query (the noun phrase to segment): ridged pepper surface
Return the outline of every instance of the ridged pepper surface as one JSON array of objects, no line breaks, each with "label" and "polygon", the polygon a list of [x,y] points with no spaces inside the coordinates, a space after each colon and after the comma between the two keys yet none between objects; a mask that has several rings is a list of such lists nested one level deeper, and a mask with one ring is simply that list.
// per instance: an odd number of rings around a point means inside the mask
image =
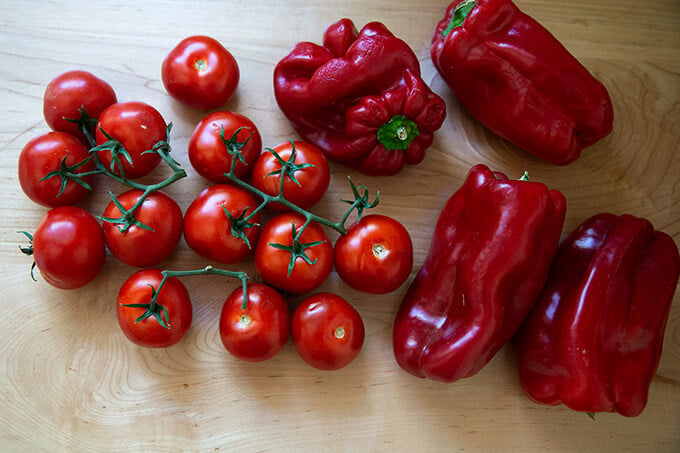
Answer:
[{"label": "ridged pepper surface", "polygon": [[629,215],[598,214],[585,221],[561,244],[550,270],[546,285],[539,299],[519,331],[516,339],[521,384],[528,396],[536,402],[551,405],[562,403],[575,410],[587,412],[617,412],[625,416],[638,416],[646,406],[649,388],[658,366],[662,351],[664,333],[680,270],[680,258],[677,246],[671,237],[654,229],[649,221]]},{"label": "ridged pepper surface", "polygon": [[445,17],[437,26],[432,40],[431,53],[433,63],[463,107],[485,127],[523,149],[553,164],[565,165],[578,158],[583,148],[590,146],[611,132],[613,123],[613,107],[607,90],[553,35],[535,20],[522,12],[509,0],[456,0],[448,7]]},{"label": "ridged pepper surface", "polygon": [[446,114],[445,103],[420,79],[420,66],[416,55],[406,43],[396,37],[380,22],[366,24],[359,33],[350,19],[343,19],[328,27],[324,34],[323,45],[306,42],[298,43],[277,65],[274,72],[274,91],[279,107],[302,138],[323,150],[329,158],[342,162],[368,175],[393,175],[399,172],[405,164],[414,165],[423,161],[426,149],[433,143],[433,134],[441,126]]},{"label": "ridged pepper surface", "polygon": [[394,322],[393,344],[396,360],[401,367],[413,375],[449,382],[473,375],[485,366],[513,335],[536,300],[545,282],[550,264],[558,245],[565,217],[566,200],[560,192],[548,189],[543,183],[520,180],[510,180],[503,174],[493,172],[485,165],[477,165],[470,170],[464,184],[447,202],[437,221],[428,256],[405,296]]}]

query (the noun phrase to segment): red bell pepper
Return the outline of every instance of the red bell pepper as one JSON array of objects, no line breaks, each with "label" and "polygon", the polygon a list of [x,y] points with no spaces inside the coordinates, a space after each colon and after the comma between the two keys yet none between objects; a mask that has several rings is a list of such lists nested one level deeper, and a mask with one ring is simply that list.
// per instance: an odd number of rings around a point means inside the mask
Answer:
[{"label": "red bell pepper", "polygon": [[528,396],[536,402],[552,405],[563,403],[573,409],[592,413],[604,411],[617,412],[625,416],[638,416],[646,406],[650,384],[658,366],[662,350],[664,332],[680,270],[680,255],[672,238],[663,232],[656,231],[647,220],[628,215],[598,214],[587,220],[562,243],[551,266],[547,283],[539,299],[520,329],[516,338],[521,384]]},{"label": "red bell pepper", "polygon": [[428,256],[405,296],[394,322],[393,344],[396,360],[401,367],[414,375],[449,382],[473,375],[485,366],[512,336],[538,297],[547,276],[549,265],[557,248],[565,217],[566,200],[560,192],[548,189],[543,183],[507,179],[502,173],[494,173],[482,164],[471,169],[463,185],[448,201],[437,221]]},{"label": "red bell pepper", "polygon": [[278,63],[274,72],[274,89],[277,102],[283,112],[303,139],[316,145],[331,159],[342,162],[366,174],[373,175],[392,175],[398,173],[405,164],[414,165],[422,162],[426,149],[433,143],[433,133],[441,126],[446,114],[444,102],[421,80],[419,62],[415,54],[405,42],[397,38],[382,24],[377,22],[369,23],[358,33],[350,19],[342,19],[329,27],[324,34],[323,46],[307,42],[298,43],[289,54]]},{"label": "red bell pepper", "polygon": [[613,107],[607,90],[553,35],[531,17],[523,13],[509,0],[456,0],[448,7],[445,18],[437,25],[431,48],[431,56],[435,66],[464,108],[483,125],[495,133],[531,153],[555,165],[565,165],[578,158],[583,148],[591,145],[611,132],[613,121]]}]

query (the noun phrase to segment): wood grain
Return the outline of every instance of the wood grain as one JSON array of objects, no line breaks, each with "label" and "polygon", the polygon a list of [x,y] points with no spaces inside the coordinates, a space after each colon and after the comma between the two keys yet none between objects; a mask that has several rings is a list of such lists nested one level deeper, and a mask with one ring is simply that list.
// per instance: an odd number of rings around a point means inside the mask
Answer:
[{"label": "wood grain", "polygon": [[[391,322],[408,285],[387,296],[371,296],[349,290],[334,273],[321,289],[338,292],[361,312],[368,330],[364,350],[352,365],[338,372],[320,372],[304,364],[290,342],[278,356],[263,364],[244,364],[230,357],[220,343],[217,322],[223,300],[238,282],[211,277],[185,278],[195,309],[193,326],[182,343],[162,351],[137,348],[121,335],[115,317],[115,299],[121,283],[134,271],[109,256],[103,273],[86,288],[62,292],[27,276],[31,261],[17,253],[18,230],[33,230],[46,210],[31,203],[20,190],[16,177],[17,156],[27,140],[48,130],[42,118],[42,94],[49,80],[63,71],[79,68],[91,71],[113,84],[121,100],[139,100],[152,104],[175,125],[172,134],[174,154],[191,176],[167,190],[184,209],[207,183],[192,171],[185,152],[190,133],[205,113],[182,108],[166,95],[160,81],[160,65],[166,53],[181,39],[192,34],[206,34],[221,40],[237,57],[243,76],[236,96],[226,107],[249,116],[257,124],[268,147],[295,135],[273,100],[272,67],[298,40],[320,41],[325,26],[342,17],[351,17],[358,26],[378,19],[411,45],[421,60],[424,78],[447,102],[448,116],[424,162],[392,178],[370,178],[333,163],[331,190],[314,212],[336,219],[342,211],[335,200],[348,194],[345,175],[382,193],[378,212],[401,220],[411,232],[415,248],[414,276],[426,256],[436,216],[473,164],[484,163],[515,176],[528,169],[532,178],[562,191],[569,201],[565,234],[595,212],[629,213],[646,217],[680,243],[680,6],[676,0],[659,1],[644,5],[630,0],[576,1],[518,0],[518,5],[545,25],[608,87],[616,109],[613,134],[585,151],[580,159],[564,169],[544,163],[488,132],[462,110],[432,66],[428,53],[432,30],[444,12],[445,2],[295,0],[280,3],[272,0],[232,1],[68,2],[5,1],[0,4],[0,216],[0,285],[5,288],[0,317],[0,451],[354,450],[481,451],[679,451],[680,438],[680,294],[675,296],[657,376],[652,383],[649,405],[641,416],[630,420],[614,414],[600,414],[595,421],[563,407],[541,407],[528,400],[519,386],[514,351],[508,346],[477,376],[447,385],[417,379],[398,369],[391,352]],[[174,269],[193,269],[206,264],[183,243],[161,266]],[[96,193],[82,206],[99,215],[117,185],[99,179]],[[254,275],[251,259],[241,267]],[[301,300],[298,296],[289,300],[292,309]]]}]

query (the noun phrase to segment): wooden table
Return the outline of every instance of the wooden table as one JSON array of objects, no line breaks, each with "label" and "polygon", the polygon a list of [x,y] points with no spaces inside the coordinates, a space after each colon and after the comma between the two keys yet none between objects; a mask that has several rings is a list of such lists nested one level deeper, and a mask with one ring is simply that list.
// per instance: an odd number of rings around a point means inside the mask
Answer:
[{"label": "wooden table", "polygon": [[[334,274],[320,289],[337,292],[349,300],[363,316],[367,331],[365,347],[355,363],[338,372],[321,372],[304,364],[290,341],[279,355],[264,364],[246,364],[229,356],[220,342],[217,323],[222,303],[237,281],[207,276],[184,279],[195,305],[193,326],[181,344],[161,351],[136,347],[122,336],[115,317],[115,298],[122,283],[134,271],[109,256],[100,277],[82,289],[62,292],[29,277],[30,259],[18,253],[19,230],[33,230],[46,209],[31,203],[20,190],[16,176],[18,154],[28,139],[49,131],[42,117],[42,93],[52,77],[75,67],[93,72],[111,83],[121,100],[140,100],[154,105],[175,126],[171,135],[175,158],[189,171],[189,177],[167,190],[184,209],[207,183],[192,170],[185,152],[189,135],[206,112],[187,110],[169,98],[160,82],[160,65],[168,50],[187,35],[204,34],[217,38],[237,56],[242,76],[237,96],[225,107],[249,116],[259,127],[267,147],[297,136],[274,102],[272,68],[298,40],[320,41],[324,27],[342,17],[351,17],[358,26],[378,19],[412,46],[422,63],[425,80],[447,101],[448,116],[424,162],[392,178],[370,178],[333,163],[331,188],[315,212],[336,219],[342,209],[336,199],[348,196],[346,174],[382,195],[376,212],[397,218],[407,226],[415,246],[414,276],[425,258],[436,216],[473,164],[484,163],[517,177],[527,168],[533,178],[562,191],[569,200],[565,233],[596,212],[607,211],[645,216],[680,243],[680,75],[680,4],[675,0],[641,3],[633,0],[601,1],[518,0],[518,5],[545,25],[608,87],[615,107],[614,131],[569,167],[555,167],[528,155],[488,132],[459,107],[431,63],[428,50],[432,33],[446,6],[444,1],[292,1],[254,0],[246,2],[173,1],[155,2],[37,2],[5,0],[0,6],[0,99],[1,284],[5,291],[0,315],[0,450],[30,451],[312,450],[329,450],[678,451],[680,443],[680,295],[676,295],[665,338],[664,351],[644,414],[631,420],[615,414],[599,414],[595,421],[563,407],[543,407],[530,402],[519,386],[514,351],[505,347],[479,375],[448,385],[414,378],[397,367],[391,349],[392,320],[410,281],[391,295],[373,296],[351,291]],[[195,269],[206,264],[183,243],[161,266],[174,269]],[[99,215],[108,201],[108,191],[121,192],[121,186],[99,179],[97,190],[82,206]],[[254,273],[252,259],[237,267]]]}]

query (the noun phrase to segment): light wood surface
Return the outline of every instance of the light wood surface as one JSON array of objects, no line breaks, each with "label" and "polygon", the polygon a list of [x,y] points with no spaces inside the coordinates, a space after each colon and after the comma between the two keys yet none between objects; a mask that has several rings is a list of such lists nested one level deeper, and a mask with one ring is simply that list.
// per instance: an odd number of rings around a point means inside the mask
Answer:
[{"label": "light wood surface", "polygon": [[[174,156],[191,175],[167,190],[184,209],[207,183],[192,170],[185,151],[190,134],[205,112],[187,110],[168,98],[160,81],[160,65],[166,53],[183,37],[202,33],[222,41],[238,59],[242,78],[235,98],[225,107],[249,116],[258,126],[268,147],[296,136],[274,101],[272,85],[273,66],[300,40],[320,42],[324,28],[341,17],[353,18],[358,27],[377,19],[410,44],[420,58],[425,80],[447,101],[448,115],[423,163],[391,178],[370,178],[333,163],[330,191],[314,212],[336,219],[343,209],[337,199],[348,195],[346,176],[381,192],[381,204],[374,212],[396,217],[408,227],[415,246],[414,276],[424,260],[437,214],[473,164],[483,163],[517,177],[527,168],[532,178],[562,191],[569,200],[565,234],[594,213],[606,211],[644,216],[680,243],[680,4],[675,0],[642,3],[631,0],[576,1],[518,0],[518,6],[544,24],[608,87],[615,107],[614,131],[569,167],[555,167],[530,156],[489,133],[460,108],[433,67],[428,53],[431,35],[446,6],[446,1],[275,1],[23,2],[6,0],[0,3],[0,238],[2,302],[0,316],[0,451],[350,450],[367,451],[680,451],[680,296],[676,294],[666,334],[663,357],[651,387],[649,405],[640,417],[629,419],[613,414],[599,414],[595,421],[563,407],[543,407],[530,402],[519,387],[514,352],[508,346],[477,376],[448,385],[417,379],[397,367],[391,349],[392,320],[409,283],[390,295],[370,296],[347,289],[334,272],[321,289],[336,292],[348,299],[362,314],[367,333],[364,349],[354,364],[338,372],[321,372],[304,364],[290,341],[276,358],[260,364],[245,364],[229,356],[220,342],[217,323],[222,303],[237,281],[209,277],[184,278],[194,305],[194,324],[182,343],[165,350],[142,349],[125,340],[116,323],[115,302],[120,285],[134,271],[109,256],[101,276],[85,288],[64,292],[29,278],[30,259],[19,254],[20,230],[33,230],[46,209],[33,204],[22,193],[16,178],[17,156],[28,139],[48,131],[42,116],[42,93],[52,77],[70,69],[86,69],[109,81],[121,100],[139,100],[152,104],[175,126],[171,135]],[[173,269],[195,269],[206,264],[183,243],[161,266]],[[111,191],[121,192],[121,187],[100,179],[97,190],[82,206],[100,215]],[[254,274],[252,259],[237,267]],[[301,298],[289,298],[292,308]]]}]

